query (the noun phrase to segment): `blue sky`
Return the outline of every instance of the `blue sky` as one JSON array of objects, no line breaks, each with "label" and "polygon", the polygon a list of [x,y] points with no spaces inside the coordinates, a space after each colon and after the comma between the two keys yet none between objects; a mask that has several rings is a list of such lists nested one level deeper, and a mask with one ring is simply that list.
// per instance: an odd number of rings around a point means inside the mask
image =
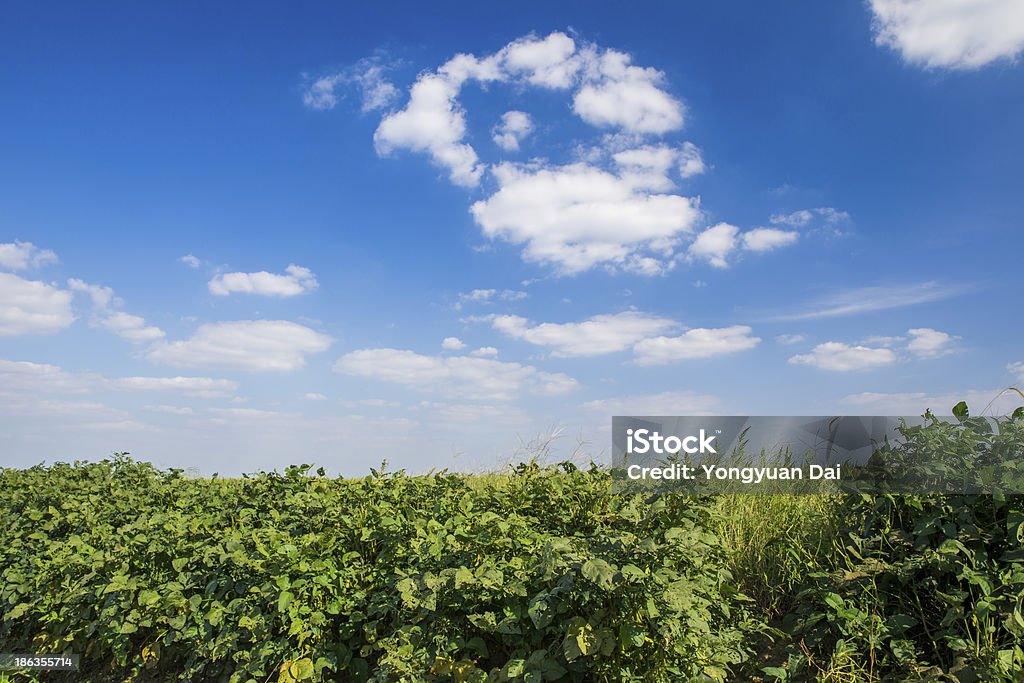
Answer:
[{"label": "blue sky", "polygon": [[[1024,384],[1020,268],[1024,130],[1024,11],[1016,0],[863,2],[583,3],[342,5],[152,3],[114,7],[14,5],[0,28],[0,337],[0,465],[98,457],[122,450],[163,465],[233,473],[312,461],[354,475],[386,459],[395,467],[481,469],[516,460],[553,434],[555,455],[607,453],[612,414],[915,414],[944,411],[964,397],[979,410],[1007,386]],[[1005,396],[991,410],[1014,406]]]}]

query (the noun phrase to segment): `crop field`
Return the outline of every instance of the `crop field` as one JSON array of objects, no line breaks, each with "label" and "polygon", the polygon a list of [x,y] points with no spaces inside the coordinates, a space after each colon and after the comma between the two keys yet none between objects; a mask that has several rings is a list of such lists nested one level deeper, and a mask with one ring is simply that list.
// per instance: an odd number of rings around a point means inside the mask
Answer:
[{"label": "crop field", "polygon": [[[530,463],[488,476],[439,473],[421,477],[377,471],[361,479],[332,478],[305,465],[233,479],[184,477],[180,470],[160,470],[122,454],[100,462],[0,470],[0,652],[75,653],[82,657],[78,673],[6,672],[8,680],[143,681],[525,681],[866,681],[897,680],[1014,681],[1024,670],[1024,499],[1001,495],[628,495],[613,493],[608,468]],[[925,430],[922,443],[957,459],[1024,444],[1024,414],[1000,423],[998,438],[973,421]]]}]

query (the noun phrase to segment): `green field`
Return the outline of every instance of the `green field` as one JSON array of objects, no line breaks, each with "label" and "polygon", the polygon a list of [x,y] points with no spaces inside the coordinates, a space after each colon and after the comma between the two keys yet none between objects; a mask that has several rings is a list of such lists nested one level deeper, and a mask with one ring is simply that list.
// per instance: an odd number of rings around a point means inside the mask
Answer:
[{"label": "green field", "polygon": [[[83,669],[73,674],[44,674],[42,680],[125,681],[607,681],[892,680],[1015,681],[1024,668],[1024,499],[1000,495],[729,495],[705,496],[614,494],[607,468],[528,463],[495,475],[378,473],[359,479],[329,478],[307,466],[231,479],[185,477],[120,455],[100,462],[0,470],[0,652],[78,653]],[[929,446],[963,459],[991,447],[994,439],[968,420],[953,428],[928,432]],[[1024,415],[1002,423],[1003,445],[1024,446]],[[34,680],[30,672],[7,672],[12,680]]]}]

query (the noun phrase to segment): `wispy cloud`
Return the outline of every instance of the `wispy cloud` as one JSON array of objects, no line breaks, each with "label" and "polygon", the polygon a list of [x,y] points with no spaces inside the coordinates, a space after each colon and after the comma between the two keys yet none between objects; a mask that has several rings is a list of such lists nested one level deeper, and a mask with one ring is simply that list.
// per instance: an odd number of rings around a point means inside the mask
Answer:
[{"label": "wispy cloud", "polygon": [[340,91],[346,87],[357,87],[361,96],[361,109],[364,113],[386,108],[400,96],[399,90],[386,78],[389,66],[381,55],[366,58],[349,67],[337,72],[322,75],[311,82],[303,92],[303,102],[306,107],[317,110],[332,110],[345,95]]},{"label": "wispy cloud", "polygon": [[795,311],[768,316],[765,320],[774,321],[797,321],[857,315],[906,307],[939,301],[963,294],[968,287],[963,285],[948,285],[933,281],[896,285],[876,285],[845,290],[809,302]]}]

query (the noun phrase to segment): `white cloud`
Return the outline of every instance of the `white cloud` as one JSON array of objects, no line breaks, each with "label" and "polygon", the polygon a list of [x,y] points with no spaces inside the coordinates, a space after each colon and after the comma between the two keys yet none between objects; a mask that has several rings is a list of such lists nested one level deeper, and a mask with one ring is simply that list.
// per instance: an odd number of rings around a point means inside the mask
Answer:
[{"label": "white cloud", "polygon": [[557,395],[566,393],[576,388],[576,381],[564,374],[540,372],[536,367],[488,359],[462,356],[454,357],[443,357],[418,354],[412,351],[386,348],[356,350],[345,355],[334,365],[337,372],[358,377],[368,377],[405,386],[420,391],[433,391],[447,396],[470,400],[513,400],[524,392],[543,395]]},{"label": "white cloud", "polygon": [[245,320],[201,325],[190,339],[157,344],[146,354],[150,360],[178,367],[213,367],[255,372],[291,371],[303,367],[307,355],[324,351],[333,343],[331,337],[293,322],[276,320]]},{"label": "white cloud", "polygon": [[778,225],[786,225],[792,227],[804,227],[809,225],[817,219],[819,223],[823,223],[827,225],[836,225],[850,220],[849,213],[830,207],[818,207],[816,208],[798,210],[787,214],[775,214],[770,217],[770,223]]},{"label": "white cloud", "polygon": [[201,266],[201,261],[195,256],[190,253],[183,256],[178,259],[181,263],[183,263],[192,269],[197,269]]},{"label": "white cloud", "polygon": [[377,398],[372,399],[346,400],[338,401],[343,406],[352,408],[357,407],[386,408],[397,408],[401,407],[401,403]]},{"label": "white cloud", "polygon": [[382,120],[373,137],[378,154],[386,155],[400,149],[428,153],[437,165],[448,170],[450,179],[454,184],[466,187],[476,187],[484,170],[474,149],[462,141],[466,131],[465,112],[455,100],[463,82],[444,71],[451,61],[437,73],[423,75],[412,87],[407,105],[401,110],[391,113]]},{"label": "white cloud", "polygon": [[826,370],[842,372],[882,367],[896,362],[897,358],[895,352],[888,348],[873,348],[862,346],[853,346],[838,342],[826,342],[815,347],[811,353],[792,356],[788,362],[792,364],[804,364]]},{"label": "white cloud", "polygon": [[554,266],[563,274],[576,274],[597,265],[628,267],[631,259],[659,256],[666,261],[680,236],[691,233],[700,216],[696,201],[682,196],[648,193],[636,190],[629,180],[589,165],[578,163],[566,166],[538,168],[502,163],[493,170],[500,189],[489,198],[473,204],[470,211],[486,236],[524,246],[523,257],[526,261]]},{"label": "white cloud", "polygon": [[679,173],[682,178],[689,178],[704,173],[706,169],[701,150],[691,142],[685,142],[682,147],[677,157],[678,163]]},{"label": "white cloud", "polygon": [[691,258],[697,258],[707,260],[714,268],[728,268],[728,257],[737,245],[737,236],[740,230],[736,226],[725,223],[719,223],[703,231],[689,247],[688,254]]},{"label": "white cloud", "polygon": [[688,258],[705,260],[715,268],[729,268],[729,257],[739,248],[752,252],[765,252],[793,244],[798,238],[798,233],[774,228],[756,228],[742,233],[736,226],[725,223],[719,223],[703,231],[690,246],[687,253]]},{"label": "white cloud", "polygon": [[113,309],[123,306],[123,301],[115,295],[112,288],[87,283],[79,279],[68,279],[69,289],[88,294],[93,308],[92,325],[104,328],[133,343],[151,342],[162,338],[166,335],[159,327],[147,325],[144,318]]},{"label": "white cloud", "polygon": [[506,151],[518,151],[520,142],[533,131],[533,124],[528,113],[516,110],[505,112],[498,124],[492,130],[492,138],[499,147]]},{"label": "white cloud", "polygon": [[115,297],[114,293],[112,288],[98,285],[93,285],[78,279],[73,278],[68,280],[68,285],[71,290],[84,293],[88,295],[94,308],[104,310],[112,306],[120,306],[123,302]]},{"label": "white cloud", "polygon": [[471,355],[477,357],[496,357],[499,353],[497,348],[490,346],[481,347],[471,352]]},{"label": "white cloud", "polygon": [[149,391],[154,392],[167,391],[181,393],[185,395],[203,398],[212,398],[229,396],[237,390],[237,383],[230,380],[201,377],[155,377],[133,376],[108,380],[104,386],[111,389],[126,391]]},{"label": "white cloud", "polygon": [[[484,83],[499,81],[563,90],[579,84],[573,99],[573,109],[584,121],[601,128],[614,127],[633,134],[660,134],[681,128],[683,121],[683,105],[660,86],[665,77],[655,69],[634,66],[630,55],[589,45],[579,49],[571,37],[556,31],[544,38],[528,36],[513,41],[494,54],[481,58],[466,54],[458,54],[433,72],[423,73],[412,86],[406,107],[385,116],[374,135],[377,152],[382,156],[401,149],[428,154],[436,165],[447,170],[452,183],[466,187],[476,187],[485,169],[473,147],[465,141],[467,129],[465,112],[458,99],[463,85],[469,81]],[[498,130],[495,139],[504,149],[515,149],[523,135]],[[528,123],[517,112],[518,126]],[[696,169],[692,163],[685,168]]]},{"label": "white cloud", "polygon": [[696,328],[688,330],[679,336],[669,337],[662,336],[645,339],[637,343],[634,348],[635,358],[634,362],[638,365],[655,365],[684,360],[708,358],[751,349],[760,343],[761,339],[751,335],[752,329],[747,326],[737,325],[723,328]]},{"label": "white cloud", "polygon": [[16,241],[12,243],[0,243],[0,267],[12,270],[20,270],[39,267],[46,264],[58,262],[58,258],[54,252],[47,249],[42,249],[29,242]]},{"label": "white cloud", "polygon": [[609,416],[620,415],[707,415],[714,414],[721,402],[718,397],[687,391],[667,391],[661,393],[627,396],[595,400],[584,403],[582,408]]},{"label": "white cloud", "polygon": [[659,87],[665,75],[656,69],[634,66],[630,55],[613,50],[606,50],[603,54],[593,57],[587,67],[587,80],[575,95],[573,101],[573,111],[589,124],[602,128],[615,127],[634,133],[661,134],[682,128],[684,108],[680,102]]},{"label": "white cloud", "polygon": [[1019,382],[1024,382],[1024,361],[1018,361],[1007,364],[1007,370],[1011,373],[1016,375]]},{"label": "white cloud", "polygon": [[162,405],[150,405],[144,406],[144,410],[151,412],[158,413],[180,416],[190,416],[194,414],[194,410],[192,408],[160,404]]},{"label": "white cloud", "polygon": [[399,96],[399,91],[386,77],[387,68],[378,56],[361,60],[351,67],[340,72],[325,75],[318,78],[306,88],[303,94],[303,102],[306,107],[318,110],[329,110],[334,108],[341,97],[339,91],[343,86],[355,85],[359,88],[361,95],[361,109],[364,113],[385,108],[394,102]]},{"label": "white cloud", "polygon": [[809,210],[800,210],[787,214],[778,214],[770,216],[770,222],[774,224],[782,224],[794,227],[801,227],[807,225],[813,218],[813,213]]},{"label": "white cloud", "polygon": [[579,323],[544,323],[532,325],[526,319],[511,315],[495,316],[491,318],[492,327],[511,337],[523,340],[529,343],[550,348],[555,357],[578,357],[602,355],[629,349],[645,338],[678,327],[672,320],[630,311],[616,314],[598,315]]},{"label": "white cloud", "polygon": [[914,392],[864,392],[847,396],[841,399],[843,403],[855,406],[862,410],[870,410],[873,415],[918,416],[930,409],[936,416],[948,416],[952,414],[952,407],[962,400],[967,402],[972,415],[1004,415],[1010,413],[1021,404],[1020,396],[1012,392],[1008,392],[998,389],[968,389],[957,392],[953,391],[938,393]]},{"label": "white cloud", "polygon": [[339,86],[347,81],[346,75],[339,73],[322,76],[316,80],[303,92],[303,102],[306,107],[318,110],[326,110],[333,109],[338,101],[336,90]]},{"label": "white cloud", "polygon": [[799,237],[798,232],[767,228],[756,228],[743,234],[741,239],[745,249],[756,252],[768,251],[794,243]]},{"label": "white cloud", "polygon": [[907,340],[905,337],[893,335],[872,335],[857,342],[858,345],[875,346],[893,347]]},{"label": "white cloud", "polygon": [[777,342],[784,345],[793,345],[802,342],[806,339],[805,335],[799,334],[783,334],[776,337]]},{"label": "white cloud", "polygon": [[98,320],[98,324],[121,337],[132,342],[144,342],[153,341],[165,337],[165,332],[156,326],[147,326],[144,318],[122,312],[111,312]]},{"label": "white cloud", "polygon": [[361,67],[356,70],[355,80],[361,91],[362,98],[361,103],[361,111],[366,112],[387,108],[400,97],[399,90],[385,78],[385,68],[379,64],[361,62]]},{"label": "white cloud", "polygon": [[201,377],[145,377],[139,376],[108,378],[96,373],[78,373],[66,371],[57,366],[24,361],[13,361],[0,359],[0,386],[7,390],[37,393],[84,393],[110,391],[174,392],[193,397],[210,398],[231,396],[237,389],[237,383],[230,380]]},{"label": "white cloud", "polygon": [[576,50],[576,45],[572,38],[560,32],[555,32],[540,40],[534,35],[518,39],[504,47],[500,54],[505,70],[524,79],[527,83],[550,89],[566,89],[572,86],[582,65],[582,61]]},{"label": "white cloud", "polygon": [[458,295],[458,301],[454,306],[456,310],[461,310],[462,304],[466,303],[489,304],[496,300],[507,301],[515,301],[527,298],[529,294],[525,291],[506,289],[502,290],[490,289],[474,289],[467,293],[460,292]]},{"label": "white cloud", "polygon": [[456,351],[464,349],[466,345],[462,340],[456,337],[447,337],[443,339],[441,346],[444,350]]},{"label": "white cloud", "polygon": [[33,334],[52,334],[71,325],[75,318],[71,308],[72,294],[53,285],[38,281],[26,280],[12,274],[0,273],[0,337]]},{"label": "white cloud", "polygon": [[923,358],[934,358],[948,354],[953,351],[952,346],[957,338],[947,333],[928,328],[916,328],[908,330],[911,339],[907,345],[907,349],[916,356]]},{"label": "white cloud", "polygon": [[998,60],[1015,60],[1024,48],[1024,4],[1017,0],[870,0],[874,16],[875,43],[898,51],[905,61],[930,68],[975,69]]},{"label": "white cloud", "polygon": [[291,264],[285,270],[285,274],[278,274],[262,271],[249,273],[241,272],[224,273],[211,279],[208,284],[209,291],[214,295],[225,296],[234,293],[244,293],[282,297],[290,297],[310,292],[318,288],[318,282],[310,269]]},{"label": "white cloud", "polygon": [[822,298],[807,305],[802,311],[776,316],[772,319],[778,321],[794,321],[855,315],[910,306],[942,300],[963,292],[965,288],[955,288],[931,281],[899,285],[875,285],[838,292]]},{"label": "white cloud", "polygon": [[611,155],[619,169],[619,177],[631,187],[638,190],[665,191],[671,190],[675,185],[667,174],[679,159],[681,152],[666,145],[648,145],[621,150]]},{"label": "white cloud", "polygon": [[304,394],[304,398],[308,400],[317,401],[322,401],[327,399],[327,396],[321,393],[317,392],[310,392]]},{"label": "white cloud", "polygon": [[105,378],[92,373],[69,373],[54,365],[37,363],[26,361],[15,361],[0,359],[0,394],[10,392],[83,393],[95,390],[106,382]]}]

